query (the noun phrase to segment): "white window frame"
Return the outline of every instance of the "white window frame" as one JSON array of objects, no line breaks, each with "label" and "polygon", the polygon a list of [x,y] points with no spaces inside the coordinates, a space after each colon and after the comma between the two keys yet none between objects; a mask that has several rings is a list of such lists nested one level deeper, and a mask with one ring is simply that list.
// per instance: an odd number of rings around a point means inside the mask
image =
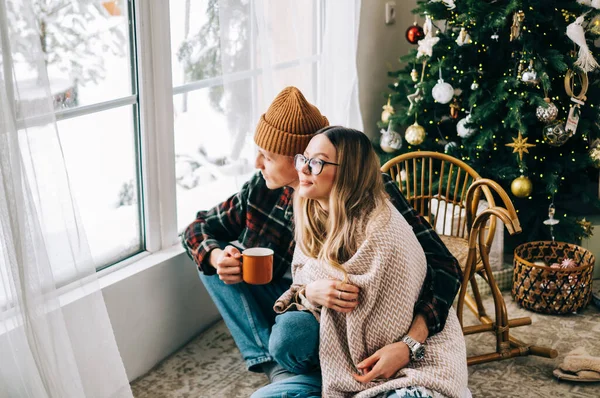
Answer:
[{"label": "white window frame", "polygon": [[136,54],[138,62],[138,70],[141,138],[140,143],[143,200],[144,228],[146,239],[146,251],[152,253],[171,246],[177,242],[176,175],[175,171],[173,98],[170,37],[170,13],[168,0],[159,1],[134,1],[136,28]]},{"label": "white window frame", "polygon": [[[144,178],[144,170],[149,166],[144,164],[142,153],[143,146],[140,144],[145,141],[138,136],[143,131],[140,107],[144,101],[141,92],[142,84],[136,84],[138,93],[87,105],[64,109],[54,110],[52,114],[40,115],[16,119],[16,128],[20,130],[32,125],[43,124],[53,121],[60,121],[110,110],[129,106],[134,110],[133,115],[139,121],[139,125],[133,132],[135,141],[140,143],[134,148],[137,158],[135,162],[138,173],[136,177],[136,187],[139,191],[140,200],[137,207],[140,218],[140,248],[127,257],[117,259],[114,263],[100,264],[96,266],[97,272],[125,261],[129,263],[148,254],[148,236],[156,235],[146,224],[157,217],[148,212],[157,206],[153,204],[147,204],[142,201],[144,197],[144,186],[151,178]],[[137,16],[135,11],[138,6],[147,6],[148,2],[136,0],[125,0],[124,5],[128,10],[129,24],[129,30],[133,32],[135,42],[131,43],[130,54],[131,59],[130,72],[134,79],[140,80],[139,74],[136,70],[136,60],[140,59],[139,47],[142,42],[139,36],[136,20]],[[2,27],[2,42],[0,48],[10,62],[4,62],[4,75],[13,79],[11,55],[7,41],[8,33],[6,27]],[[7,85],[9,103],[16,116],[15,98],[10,81]],[[57,280],[58,285],[62,286],[78,279],[78,275],[72,275],[63,280]],[[0,14],[6,16],[6,9],[4,3],[0,2]],[[157,251],[161,248],[153,244],[152,248]],[[130,32],[128,32],[127,40],[131,40]],[[137,82],[132,81],[132,86]],[[137,110],[138,115],[134,115]]]}]

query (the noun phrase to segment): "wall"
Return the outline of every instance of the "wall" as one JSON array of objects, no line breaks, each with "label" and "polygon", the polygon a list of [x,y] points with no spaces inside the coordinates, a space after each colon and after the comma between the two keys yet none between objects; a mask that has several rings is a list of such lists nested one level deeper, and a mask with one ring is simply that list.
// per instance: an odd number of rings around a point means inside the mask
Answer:
[{"label": "wall", "polygon": [[[373,138],[379,136],[379,130],[375,124],[380,120],[383,105],[385,101],[385,95],[388,91],[387,86],[392,80],[387,77],[387,72],[401,68],[398,58],[408,53],[413,46],[405,40],[405,31],[414,22],[416,17],[410,12],[416,5],[416,0],[395,0],[396,6],[396,24],[385,25],[385,6],[386,0],[362,0],[357,57],[357,62],[359,86],[359,98],[365,133]],[[423,20],[418,18],[419,25],[423,25]]]},{"label": "wall", "polygon": [[[106,279],[113,279],[102,291],[118,345],[130,382],[144,374],[166,357],[176,351],[199,333],[221,318],[204,288],[194,265],[179,246],[162,253],[155,255],[117,271],[100,280],[102,285],[107,284]],[[67,313],[72,308],[66,308]]]}]

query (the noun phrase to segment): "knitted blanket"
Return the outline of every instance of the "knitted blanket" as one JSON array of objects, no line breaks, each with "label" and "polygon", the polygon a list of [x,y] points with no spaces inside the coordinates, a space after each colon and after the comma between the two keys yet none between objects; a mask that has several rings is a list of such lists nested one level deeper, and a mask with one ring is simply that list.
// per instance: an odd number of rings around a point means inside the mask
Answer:
[{"label": "knitted blanket", "polygon": [[[466,352],[464,339],[455,311],[451,309],[444,330],[426,341],[426,355],[424,360],[411,363],[392,378],[363,384],[353,379],[352,374],[357,372],[355,365],[386,345],[397,342],[407,333],[413,318],[413,310],[426,275],[426,260],[423,250],[410,226],[389,201],[385,210],[374,216],[372,227],[364,233],[363,242],[354,256],[344,264],[350,283],[360,288],[359,305],[348,315],[324,308],[320,311],[320,357],[323,380],[323,397],[373,397],[380,393],[410,386],[422,386],[450,397],[461,397],[466,389],[467,379]],[[327,264],[323,264],[315,259],[306,257],[297,246],[294,254],[292,266],[294,287],[283,295],[274,307],[279,313],[294,306],[302,310],[302,305],[291,305],[298,297],[298,287],[319,279],[343,279],[342,273]]]}]

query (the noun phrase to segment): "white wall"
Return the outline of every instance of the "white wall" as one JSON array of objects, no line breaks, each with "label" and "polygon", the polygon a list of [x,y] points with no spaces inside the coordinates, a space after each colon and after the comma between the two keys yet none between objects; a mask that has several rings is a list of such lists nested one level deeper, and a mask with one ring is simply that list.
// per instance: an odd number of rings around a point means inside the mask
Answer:
[{"label": "white wall", "polygon": [[[115,282],[103,289],[103,294],[119,348],[129,380],[133,380],[146,373],[160,361],[177,350],[199,333],[221,318],[204,288],[194,265],[184,252],[176,255]],[[126,268],[115,273],[129,272]]]},{"label": "white wall", "polygon": [[[416,7],[416,0],[395,0],[396,6],[396,24],[385,25],[385,6],[386,0],[362,0],[359,34],[357,57],[360,105],[363,118],[365,133],[371,137],[378,137],[379,133],[376,124],[380,119],[383,106],[385,102],[385,94],[389,92],[387,86],[392,80],[387,77],[387,72],[400,69],[399,57],[405,55],[413,46],[405,40],[405,30],[414,23],[415,17],[410,11]],[[423,24],[423,20],[418,17],[419,26]]]}]

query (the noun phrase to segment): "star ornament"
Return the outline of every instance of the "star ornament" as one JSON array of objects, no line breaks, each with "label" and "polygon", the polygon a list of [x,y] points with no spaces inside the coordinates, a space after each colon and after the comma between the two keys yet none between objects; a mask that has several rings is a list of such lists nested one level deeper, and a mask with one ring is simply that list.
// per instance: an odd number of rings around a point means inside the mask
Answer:
[{"label": "star ornament", "polygon": [[422,99],[421,88],[419,87],[413,94],[407,95],[407,98],[410,104],[407,114],[411,114],[410,113],[415,105]]},{"label": "star ornament", "polygon": [[594,228],[591,222],[586,220],[585,216],[583,219],[577,221],[578,225],[579,224],[583,230],[584,234],[588,237],[593,235],[593,230]]},{"label": "star ornament", "polygon": [[416,59],[425,56],[432,57],[433,48],[437,43],[440,39],[439,37],[435,37],[428,34],[424,39],[418,41],[418,49]]},{"label": "star ornament", "polygon": [[517,138],[512,138],[514,143],[506,144],[506,146],[513,148],[513,153],[518,153],[521,162],[523,159],[523,153],[529,153],[528,148],[534,147],[537,145],[533,144],[527,143],[528,137],[523,138],[520,130]]}]

